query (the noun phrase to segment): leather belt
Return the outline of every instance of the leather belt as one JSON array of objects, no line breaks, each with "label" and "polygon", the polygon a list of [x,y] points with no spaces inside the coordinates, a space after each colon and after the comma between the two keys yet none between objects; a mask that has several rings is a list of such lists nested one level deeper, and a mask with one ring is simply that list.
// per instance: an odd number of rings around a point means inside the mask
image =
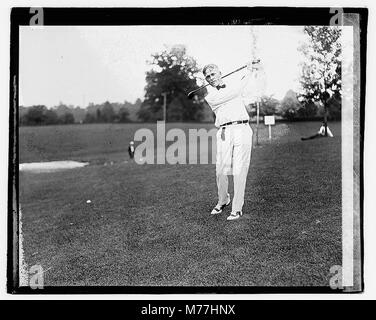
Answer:
[{"label": "leather belt", "polygon": [[248,120],[240,120],[238,121],[234,121],[222,124],[222,125],[219,126],[222,127],[229,125],[236,124],[242,124],[247,123],[250,121]]}]

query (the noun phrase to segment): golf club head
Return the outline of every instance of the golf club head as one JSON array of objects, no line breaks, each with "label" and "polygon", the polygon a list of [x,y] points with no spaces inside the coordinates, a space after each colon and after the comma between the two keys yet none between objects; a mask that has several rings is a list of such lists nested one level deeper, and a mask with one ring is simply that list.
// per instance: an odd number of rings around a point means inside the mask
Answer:
[{"label": "golf club head", "polygon": [[188,96],[189,99],[192,99],[195,95],[195,91],[190,91],[192,92],[189,92],[187,96]]}]

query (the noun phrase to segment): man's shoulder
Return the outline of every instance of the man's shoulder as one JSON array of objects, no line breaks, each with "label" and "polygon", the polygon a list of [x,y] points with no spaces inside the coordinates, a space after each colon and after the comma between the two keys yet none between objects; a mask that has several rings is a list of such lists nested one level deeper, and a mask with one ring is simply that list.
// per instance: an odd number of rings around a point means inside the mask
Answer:
[{"label": "man's shoulder", "polygon": [[207,95],[211,94],[211,95],[217,91],[219,91],[217,89],[209,85],[207,88]]},{"label": "man's shoulder", "polygon": [[211,87],[207,87],[206,93],[204,97],[205,97],[205,99],[215,96],[216,92],[212,89],[215,89],[216,91],[216,89],[210,86]]}]

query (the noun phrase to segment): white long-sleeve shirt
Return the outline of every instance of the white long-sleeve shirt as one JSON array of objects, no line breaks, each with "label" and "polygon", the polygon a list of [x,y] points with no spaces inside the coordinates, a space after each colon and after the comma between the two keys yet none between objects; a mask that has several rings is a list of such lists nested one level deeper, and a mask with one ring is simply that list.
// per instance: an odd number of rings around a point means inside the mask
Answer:
[{"label": "white long-sleeve shirt", "polygon": [[243,120],[249,120],[249,116],[244,105],[242,95],[242,91],[249,81],[251,77],[251,73],[247,72],[245,76],[241,81],[236,84],[227,83],[225,88],[218,89],[210,86],[208,89],[208,95],[204,98],[214,112],[216,116],[215,126],[218,127],[223,124],[229,122]]}]

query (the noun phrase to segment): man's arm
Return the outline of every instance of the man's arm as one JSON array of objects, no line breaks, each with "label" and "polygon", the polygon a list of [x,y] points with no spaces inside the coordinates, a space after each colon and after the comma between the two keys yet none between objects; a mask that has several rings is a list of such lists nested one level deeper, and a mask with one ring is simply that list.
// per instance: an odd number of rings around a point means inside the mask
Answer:
[{"label": "man's arm", "polygon": [[249,70],[246,75],[242,78],[238,85],[232,88],[227,88],[223,90],[219,90],[217,93],[213,94],[209,94],[205,99],[212,108],[214,110],[221,106],[223,104],[235,98],[240,95],[245,87],[248,83],[251,77],[252,74]]}]

